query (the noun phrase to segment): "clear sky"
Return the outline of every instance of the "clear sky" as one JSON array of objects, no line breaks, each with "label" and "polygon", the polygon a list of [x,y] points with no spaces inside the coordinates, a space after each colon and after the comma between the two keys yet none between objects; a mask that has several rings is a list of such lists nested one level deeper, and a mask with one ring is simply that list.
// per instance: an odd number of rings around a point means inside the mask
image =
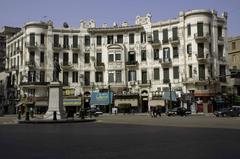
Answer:
[{"label": "clear sky", "polygon": [[95,19],[97,26],[101,26],[104,22],[111,26],[114,21],[120,24],[125,21],[129,22],[129,24],[134,24],[136,15],[144,15],[148,12],[152,14],[152,22],[174,18],[178,16],[179,11],[185,11],[195,9],[215,9],[220,15],[223,11],[227,11],[229,16],[228,21],[228,32],[229,36],[233,36],[240,35],[240,0],[163,0],[94,0],[1,0],[0,5],[0,27],[7,25],[12,26],[23,26],[25,22],[36,20],[52,20],[55,26],[62,26],[63,22],[67,22],[71,27],[79,27],[81,19]]}]

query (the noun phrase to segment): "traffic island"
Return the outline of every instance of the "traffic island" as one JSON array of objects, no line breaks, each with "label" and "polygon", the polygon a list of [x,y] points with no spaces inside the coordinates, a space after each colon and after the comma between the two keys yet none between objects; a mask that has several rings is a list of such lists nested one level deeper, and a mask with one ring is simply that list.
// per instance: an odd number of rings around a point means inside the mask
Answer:
[{"label": "traffic island", "polygon": [[19,120],[18,123],[21,124],[49,124],[54,123],[52,124],[61,123],[77,123],[90,122],[94,122],[97,120],[95,119],[67,119],[51,120],[43,119],[39,120],[35,119],[33,120]]}]

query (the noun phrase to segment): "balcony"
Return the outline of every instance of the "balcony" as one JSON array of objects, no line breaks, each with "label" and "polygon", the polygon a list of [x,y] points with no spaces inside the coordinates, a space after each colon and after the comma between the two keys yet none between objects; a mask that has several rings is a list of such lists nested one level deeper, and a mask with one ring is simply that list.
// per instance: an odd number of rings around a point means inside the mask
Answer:
[{"label": "balcony", "polygon": [[208,61],[208,54],[206,53],[199,53],[196,55],[197,57],[198,62],[203,63],[207,63]]},{"label": "balcony", "polygon": [[126,67],[137,67],[138,66],[138,62],[136,61],[129,61],[125,63],[126,65]]},{"label": "balcony", "polygon": [[33,60],[29,61],[26,61],[25,64],[27,66],[30,68],[32,68],[32,69],[36,67],[35,62],[36,61],[31,61]]},{"label": "balcony", "polygon": [[224,41],[224,37],[220,36],[219,35],[218,40],[219,42],[223,42]]},{"label": "balcony", "polygon": [[34,88],[39,87],[40,88],[44,87],[48,87],[49,83],[50,82],[21,82],[20,85],[23,89],[24,86],[24,88],[28,88],[33,87]]},{"label": "balcony", "polygon": [[162,44],[168,44],[169,42],[169,40],[167,39],[163,39],[162,42]]},{"label": "balcony", "polygon": [[38,46],[37,42],[33,43],[34,42],[26,42],[25,44],[26,48],[31,49],[32,49],[32,50],[37,48]]},{"label": "balcony", "polygon": [[194,34],[194,38],[197,42],[201,42],[208,41],[210,37],[209,33],[201,34],[196,33]]},{"label": "balcony", "polygon": [[147,87],[151,86],[151,80],[141,80],[143,81],[138,81],[138,85],[141,87]]},{"label": "balcony", "polygon": [[61,44],[53,44],[52,49],[56,51],[58,51],[62,50],[62,48]]},{"label": "balcony", "polygon": [[195,80],[195,84],[204,85],[208,84],[209,82],[209,80],[205,79],[205,76],[199,76],[199,79],[197,80]]},{"label": "balcony", "polygon": [[95,69],[98,70],[104,70],[105,68],[105,64],[101,62],[97,62],[96,64],[95,62]]},{"label": "balcony", "polygon": [[169,42],[170,42],[172,46],[176,46],[180,44],[180,41],[178,37],[176,38],[169,38]]},{"label": "balcony", "polygon": [[70,47],[69,45],[63,45],[63,49],[67,50],[71,48]]},{"label": "balcony", "polygon": [[226,83],[227,82],[226,77],[226,75],[221,75],[223,76],[219,77],[219,81],[223,83]]},{"label": "balcony", "polygon": [[219,55],[218,60],[222,62],[226,62],[226,57],[220,56]]},{"label": "balcony", "polygon": [[171,58],[162,58],[164,59],[160,58],[159,60],[160,64],[164,66],[168,66],[172,65],[172,61]]},{"label": "balcony", "polygon": [[71,45],[71,49],[74,51],[80,51],[80,45]]},{"label": "balcony", "polygon": [[61,68],[64,70],[71,70],[75,67],[74,66],[72,63],[68,62],[62,62],[61,64]]},{"label": "balcony", "polygon": [[156,39],[155,39],[152,41],[151,42],[152,47],[160,47],[161,45],[161,44],[160,40]]},{"label": "balcony", "polygon": [[240,86],[240,78],[233,78],[232,80],[231,78],[232,84],[232,85],[237,86],[235,85]]}]

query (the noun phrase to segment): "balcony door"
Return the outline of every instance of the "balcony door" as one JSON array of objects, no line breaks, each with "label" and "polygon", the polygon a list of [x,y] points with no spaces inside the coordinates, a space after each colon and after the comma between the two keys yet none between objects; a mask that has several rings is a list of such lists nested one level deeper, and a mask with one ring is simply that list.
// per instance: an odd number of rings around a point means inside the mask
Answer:
[{"label": "balcony door", "polygon": [[68,65],[69,55],[68,53],[64,53],[63,56],[63,65]]},{"label": "balcony door", "polygon": [[142,72],[142,84],[146,84],[147,82],[147,71],[145,70],[143,71]]}]

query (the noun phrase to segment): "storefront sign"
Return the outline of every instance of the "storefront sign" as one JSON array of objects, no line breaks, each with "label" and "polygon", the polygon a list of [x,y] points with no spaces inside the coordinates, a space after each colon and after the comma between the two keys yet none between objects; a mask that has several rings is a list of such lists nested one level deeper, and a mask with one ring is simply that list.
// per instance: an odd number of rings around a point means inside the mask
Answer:
[{"label": "storefront sign", "polygon": [[112,92],[101,93],[97,92],[92,92],[91,97],[91,102],[90,100],[91,105],[107,105],[111,103],[112,103]]}]

